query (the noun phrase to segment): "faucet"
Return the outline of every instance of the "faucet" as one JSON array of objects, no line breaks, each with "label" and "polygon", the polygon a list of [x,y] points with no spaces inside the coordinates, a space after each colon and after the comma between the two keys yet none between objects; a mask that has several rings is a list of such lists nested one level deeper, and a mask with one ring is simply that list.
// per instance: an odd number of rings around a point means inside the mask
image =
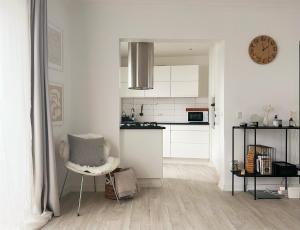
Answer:
[{"label": "faucet", "polygon": [[141,116],[145,115],[143,113],[143,105],[144,107],[143,103],[141,106],[141,110],[139,114]]},{"label": "faucet", "polygon": [[132,106],[131,111],[131,118],[133,122],[135,119],[135,110]]}]

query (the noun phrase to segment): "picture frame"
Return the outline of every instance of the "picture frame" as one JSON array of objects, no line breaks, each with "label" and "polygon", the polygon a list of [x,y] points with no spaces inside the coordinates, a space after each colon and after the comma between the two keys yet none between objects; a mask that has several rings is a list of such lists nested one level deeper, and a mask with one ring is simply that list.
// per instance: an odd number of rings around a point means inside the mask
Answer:
[{"label": "picture frame", "polygon": [[63,30],[51,23],[48,23],[48,68],[62,72],[63,72]]},{"label": "picture frame", "polygon": [[53,125],[58,125],[56,126],[63,125],[64,119],[64,88],[63,84],[61,84],[53,82],[49,82],[48,86],[49,98],[50,115],[51,119]]}]

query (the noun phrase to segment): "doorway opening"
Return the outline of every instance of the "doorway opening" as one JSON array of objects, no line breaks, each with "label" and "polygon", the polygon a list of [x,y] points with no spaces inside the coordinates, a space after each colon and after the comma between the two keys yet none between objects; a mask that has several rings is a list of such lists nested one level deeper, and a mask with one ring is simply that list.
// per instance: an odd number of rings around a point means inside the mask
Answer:
[{"label": "doorway opening", "polygon": [[[217,174],[221,173],[223,156],[220,156],[222,145],[220,136],[222,132],[221,117],[216,117],[216,113],[221,112],[223,108],[223,84],[221,80],[224,70],[222,60],[224,60],[224,43],[213,40],[151,40],[121,39],[120,44],[120,108],[121,124],[126,121],[145,124],[155,124],[164,128],[162,138],[162,167],[150,167],[156,170],[163,170],[162,179],[177,179],[201,177],[215,183],[219,182]],[[134,90],[128,89],[128,42],[154,42],[154,88],[150,90]],[[144,167],[129,165],[142,170],[152,162],[145,162]],[[120,152],[122,160],[122,139],[120,145]]]}]

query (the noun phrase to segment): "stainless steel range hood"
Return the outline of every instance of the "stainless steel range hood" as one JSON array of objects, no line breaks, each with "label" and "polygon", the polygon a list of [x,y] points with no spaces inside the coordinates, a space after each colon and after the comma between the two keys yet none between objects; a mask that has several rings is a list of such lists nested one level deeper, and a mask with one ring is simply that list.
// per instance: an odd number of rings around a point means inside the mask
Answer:
[{"label": "stainless steel range hood", "polygon": [[154,58],[154,44],[147,42],[129,42],[128,45],[128,88],[135,90],[144,90],[153,89],[153,80]]}]

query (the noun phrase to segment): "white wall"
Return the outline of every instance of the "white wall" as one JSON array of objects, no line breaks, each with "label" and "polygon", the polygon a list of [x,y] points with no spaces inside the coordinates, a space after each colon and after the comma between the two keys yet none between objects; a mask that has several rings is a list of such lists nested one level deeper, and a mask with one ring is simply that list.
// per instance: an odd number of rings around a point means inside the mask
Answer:
[{"label": "white wall", "polygon": [[[215,167],[217,171],[218,175],[224,175],[224,169],[225,171],[224,164],[224,64],[225,46],[224,42],[217,42],[210,50],[210,62],[209,70],[210,68],[209,83],[209,104],[215,103],[215,113],[214,124],[210,124],[211,127],[210,132],[210,159],[212,163]],[[224,177],[220,176],[219,186],[222,188],[224,181]],[[214,101],[211,99],[214,98]]]},{"label": "white wall", "polygon": [[[119,85],[118,79],[120,62],[119,55],[119,38],[154,39],[196,39],[223,40],[226,48],[224,58],[224,113],[223,117],[224,121],[224,157],[223,164],[226,168],[221,176],[221,187],[226,189],[231,182],[227,164],[231,156],[231,130],[236,112],[241,111],[247,116],[253,113],[262,113],[262,106],[271,103],[282,118],[286,119],[289,109],[298,109],[298,44],[300,37],[300,26],[299,2],[293,0],[279,1],[239,1],[233,0],[224,5],[224,1],[195,1],[191,0],[183,1],[138,1],[134,0],[124,1],[97,1],[82,1],[84,2],[77,17],[82,17],[81,24],[76,24],[80,30],[77,35],[82,36],[82,40],[77,45],[79,49],[84,47],[84,53],[80,53],[81,61],[71,67],[81,72],[81,78],[77,77],[72,83],[78,87],[82,85],[82,90],[78,91],[74,88],[71,97],[79,101],[77,113],[72,114],[74,124],[83,129],[83,123],[91,131],[102,133],[113,145],[114,154],[119,154],[119,116],[120,112]],[[278,43],[279,51],[277,58],[269,65],[258,65],[252,62],[248,55],[248,46],[251,39],[260,34],[267,34],[273,37]]]}]

